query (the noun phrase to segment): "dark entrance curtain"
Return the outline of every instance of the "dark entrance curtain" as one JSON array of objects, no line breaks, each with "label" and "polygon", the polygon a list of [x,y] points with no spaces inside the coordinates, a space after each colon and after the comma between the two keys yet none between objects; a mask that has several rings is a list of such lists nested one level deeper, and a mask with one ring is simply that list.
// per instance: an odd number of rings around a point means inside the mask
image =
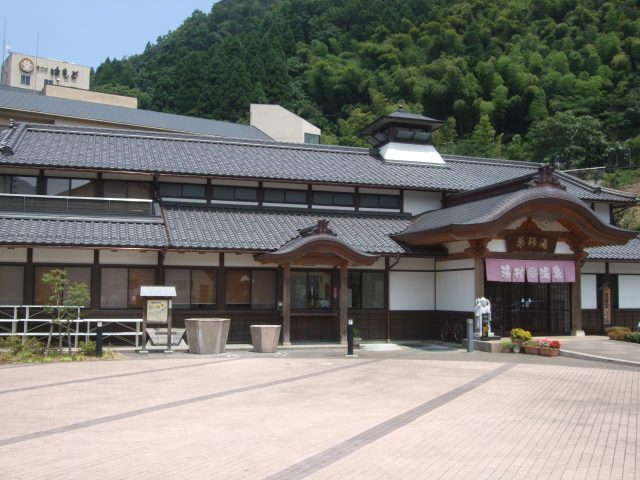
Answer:
[{"label": "dark entrance curtain", "polygon": [[515,283],[493,282],[485,281],[485,297],[491,301],[492,310],[493,330],[499,334],[506,335],[513,328],[523,328],[531,331],[535,336],[546,335],[565,335],[570,333],[571,327],[571,283]]}]

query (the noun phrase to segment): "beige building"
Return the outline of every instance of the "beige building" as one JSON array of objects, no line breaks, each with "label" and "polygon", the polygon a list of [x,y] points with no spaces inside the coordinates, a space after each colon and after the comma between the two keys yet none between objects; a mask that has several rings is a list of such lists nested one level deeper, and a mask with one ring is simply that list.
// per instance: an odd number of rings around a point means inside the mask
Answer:
[{"label": "beige building", "polygon": [[321,130],[317,127],[290,111],[278,105],[260,104],[250,104],[250,125],[257,128],[272,138],[277,141],[291,143],[307,143],[316,144],[320,143]]},{"label": "beige building", "polygon": [[90,68],[88,67],[58,60],[12,52],[7,57],[2,66],[2,85],[10,86],[40,91],[47,85],[53,85],[84,90],[89,90],[90,80]]}]

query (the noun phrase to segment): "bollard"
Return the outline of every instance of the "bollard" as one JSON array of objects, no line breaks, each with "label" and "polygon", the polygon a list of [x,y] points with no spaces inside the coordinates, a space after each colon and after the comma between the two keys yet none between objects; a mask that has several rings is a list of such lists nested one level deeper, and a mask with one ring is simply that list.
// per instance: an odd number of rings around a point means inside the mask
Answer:
[{"label": "bollard", "polygon": [[96,333],[96,357],[102,357],[103,344],[102,329],[102,322],[97,322]]},{"label": "bollard", "polygon": [[348,319],[347,332],[347,336],[348,348],[347,355],[349,356],[353,356],[353,319]]},{"label": "bollard", "polygon": [[467,319],[467,352],[470,353],[474,352],[474,336],[473,332],[474,324],[474,320],[472,319]]}]

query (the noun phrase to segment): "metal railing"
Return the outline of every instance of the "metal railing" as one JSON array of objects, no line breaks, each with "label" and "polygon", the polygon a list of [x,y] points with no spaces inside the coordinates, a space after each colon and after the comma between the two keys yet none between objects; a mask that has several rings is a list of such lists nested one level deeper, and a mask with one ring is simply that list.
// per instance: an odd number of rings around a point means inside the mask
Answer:
[{"label": "metal railing", "polygon": [[[62,321],[64,331],[60,334],[54,331],[54,337],[63,336],[63,343],[66,343],[66,327],[71,324],[71,335],[73,347],[78,348],[79,340],[88,341],[95,336],[98,322],[102,322],[103,338],[111,337],[138,348],[140,344],[142,331],[142,318],[110,319],[112,318],[86,319],[81,318],[80,313],[83,307],[75,306],[65,306],[65,308],[77,309],[76,318]],[[54,320],[42,316],[47,306],[41,305],[0,305],[0,337],[19,337],[24,342],[27,337],[44,338],[48,336],[50,327]]]},{"label": "metal railing", "polygon": [[92,197],[77,197],[42,195],[12,194],[0,194],[0,211],[6,212],[35,213],[78,214],[141,216],[154,216],[154,206],[152,200]]}]

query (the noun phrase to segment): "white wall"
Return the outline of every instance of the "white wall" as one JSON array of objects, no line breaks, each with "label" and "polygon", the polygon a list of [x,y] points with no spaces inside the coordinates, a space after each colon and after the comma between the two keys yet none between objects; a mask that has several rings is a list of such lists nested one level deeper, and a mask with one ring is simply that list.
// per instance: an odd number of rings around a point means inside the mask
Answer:
[{"label": "white wall", "polygon": [[224,261],[225,267],[261,267],[263,268],[267,267],[272,268],[276,265],[270,264],[263,264],[254,260],[253,254],[246,254],[224,253]]},{"label": "white wall", "polygon": [[212,267],[219,265],[219,253],[210,253],[186,252],[182,253],[178,252],[167,252],[164,261],[164,266],[189,266]]},{"label": "white wall", "polygon": [[187,176],[164,176],[164,175],[160,177],[160,183],[171,183],[194,184],[206,184],[206,179],[202,178]]},{"label": "white wall", "polygon": [[433,310],[435,305],[434,300],[434,272],[395,272],[392,270],[389,277],[390,310]]},{"label": "white wall", "polygon": [[458,271],[440,271],[436,273],[436,297],[435,310],[462,311],[468,312],[473,311],[475,298],[474,270],[460,270]]},{"label": "white wall", "polygon": [[254,126],[268,135],[275,140],[283,142],[304,143],[304,134],[307,133],[317,135],[321,135],[321,130],[317,127],[290,111],[278,105],[260,104],[250,104],[250,125]]},{"label": "white wall", "polygon": [[640,308],[640,275],[619,275],[618,279],[619,295],[619,308],[623,309],[626,308]]},{"label": "white wall", "polygon": [[7,263],[12,262],[19,263],[23,263],[27,261],[27,248],[0,248],[0,262],[5,262]]},{"label": "white wall", "polygon": [[593,212],[603,223],[608,224],[610,223],[610,205],[607,203],[594,203],[594,207]]},{"label": "white wall", "polygon": [[492,252],[506,252],[507,250],[506,244],[506,240],[502,239],[495,239],[490,241],[487,245],[488,250]]},{"label": "white wall", "polygon": [[93,250],[70,249],[58,248],[33,248],[33,259],[34,263],[61,264],[93,264]]},{"label": "white wall", "polygon": [[385,266],[385,259],[384,257],[380,257],[370,266],[357,266],[351,267],[350,266],[349,271],[354,270],[384,270]]},{"label": "white wall", "polygon": [[326,185],[312,185],[312,191],[323,191],[340,192],[355,193],[355,187],[342,186]]},{"label": "white wall", "polygon": [[640,263],[635,263],[629,262],[627,263],[610,263],[610,273],[615,274],[640,274]]},{"label": "white wall", "polygon": [[290,183],[278,182],[264,182],[263,185],[264,188],[286,189],[293,190],[307,190],[308,188],[307,184]]},{"label": "white wall", "polygon": [[54,170],[45,170],[44,174],[47,177],[72,178],[94,179],[97,178],[97,172],[84,172],[76,171]]},{"label": "white wall", "polygon": [[465,249],[469,248],[469,242],[467,241],[457,241],[453,242],[450,242],[443,245],[448,249],[449,254],[458,253],[462,253]]},{"label": "white wall", "polygon": [[571,247],[566,243],[561,241],[558,241],[556,245],[555,253],[558,254],[569,254],[573,253],[573,251]]},{"label": "white wall", "polygon": [[597,296],[598,294],[597,289],[596,274],[582,274],[581,277],[581,293],[582,309],[597,309]]},{"label": "white wall", "polygon": [[99,256],[99,264],[115,264],[131,266],[142,265],[157,265],[158,261],[158,252],[154,251],[120,250],[115,251],[109,250],[101,250]]},{"label": "white wall", "polygon": [[423,212],[433,210],[440,209],[442,205],[442,194],[439,192],[429,192],[409,190],[404,190],[404,212],[407,212],[416,215]]},{"label": "white wall", "polygon": [[0,169],[0,174],[20,175],[29,176],[39,176],[39,170],[37,169],[14,168],[8,167],[4,167]]},{"label": "white wall", "polygon": [[[418,257],[414,258],[407,257],[403,257],[392,267],[392,271],[397,270],[434,270],[435,266],[435,259],[431,258],[422,258]],[[394,260],[391,260],[391,265],[394,265]]]},{"label": "white wall", "polygon": [[586,261],[581,269],[582,273],[596,273],[605,274],[605,262],[598,262]]},{"label": "white wall", "polygon": [[237,186],[254,187],[258,187],[258,181],[233,180],[212,179],[212,185]]},{"label": "white wall", "polygon": [[103,173],[103,179],[121,180],[134,181],[145,181],[147,182],[153,180],[153,175],[133,174],[111,173]]},{"label": "white wall", "polygon": [[475,265],[473,259],[462,259],[458,260],[454,260],[436,261],[436,270],[440,271],[456,269],[469,269],[473,270]]}]

